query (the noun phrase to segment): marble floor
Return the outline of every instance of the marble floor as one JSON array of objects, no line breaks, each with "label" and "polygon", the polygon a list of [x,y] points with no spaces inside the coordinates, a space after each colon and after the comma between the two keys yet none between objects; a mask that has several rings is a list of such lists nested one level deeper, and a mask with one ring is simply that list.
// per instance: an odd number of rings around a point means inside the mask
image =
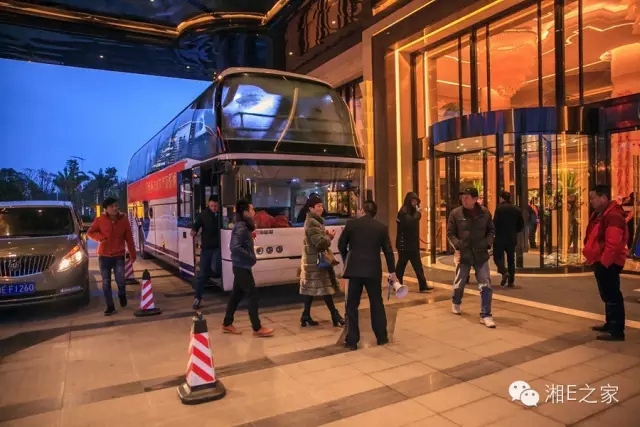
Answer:
[{"label": "marble floor", "polygon": [[[490,330],[478,322],[479,301],[477,295],[466,295],[461,316],[452,315],[448,291],[439,288],[428,294],[411,293],[405,298],[386,301],[391,344],[377,347],[371,330],[366,296],[361,307],[362,344],[358,351],[348,351],[341,346],[343,330],[332,326],[325,306],[318,300],[311,313],[322,323],[316,328],[300,328],[300,305],[265,302],[260,314],[264,325],[277,329],[274,338],[253,338],[244,306],[238,311],[236,326],[244,333],[236,337],[219,333],[226,295],[210,296],[203,311],[209,327],[217,375],[229,392],[223,399],[194,406],[183,406],[175,390],[185,379],[192,314],[188,309],[191,297],[182,281],[156,270],[154,287],[163,315],[141,320],[133,316],[134,303],[105,320],[98,298],[88,307],[57,315],[22,319],[18,315],[0,320],[0,426],[66,427],[77,426],[228,426],[232,427],[399,426],[598,426],[612,424],[618,427],[640,426],[640,331],[629,327],[626,342],[610,343],[596,341],[589,328],[594,321],[570,315],[496,300],[493,308],[497,329]],[[139,262],[136,268],[153,267],[147,260]],[[136,287],[129,293],[135,299]]]}]

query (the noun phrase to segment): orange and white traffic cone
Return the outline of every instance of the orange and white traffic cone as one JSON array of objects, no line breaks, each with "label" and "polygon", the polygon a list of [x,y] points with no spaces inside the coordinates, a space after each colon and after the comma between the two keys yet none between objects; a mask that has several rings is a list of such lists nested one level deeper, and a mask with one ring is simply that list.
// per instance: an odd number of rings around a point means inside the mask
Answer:
[{"label": "orange and white traffic cone", "polygon": [[223,398],[226,394],[226,389],[222,383],[216,377],[212,352],[210,344],[207,324],[201,313],[197,312],[193,318],[193,322],[189,350],[189,359],[187,367],[185,382],[176,389],[183,404],[192,405],[198,404]]},{"label": "orange and white traffic cone", "polygon": [[134,271],[133,264],[130,259],[129,253],[126,254],[125,263],[125,284],[139,284],[139,282],[134,276]]},{"label": "orange and white traffic cone", "polygon": [[149,271],[145,269],[142,276],[142,281],[140,301],[139,309],[134,312],[134,316],[139,317],[143,317],[162,314],[162,311],[155,306],[154,298],[152,288],[151,281],[151,277]]}]

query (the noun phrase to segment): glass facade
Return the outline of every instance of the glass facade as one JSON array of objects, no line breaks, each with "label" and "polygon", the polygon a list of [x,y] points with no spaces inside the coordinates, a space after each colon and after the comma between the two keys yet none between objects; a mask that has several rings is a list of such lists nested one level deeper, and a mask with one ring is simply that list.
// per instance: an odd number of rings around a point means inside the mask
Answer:
[{"label": "glass facade", "polygon": [[361,78],[345,84],[335,89],[345,102],[350,112],[354,122],[356,130],[361,141],[364,141],[365,135],[364,121],[363,98],[362,91],[363,79]]},{"label": "glass facade", "polygon": [[[385,74],[401,81],[410,76],[413,81],[411,97],[395,93],[396,104],[386,119],[396,127],[396,145],[401,146],[407,138],[415,145],[426,143],[428,153],[413,155],[418,179],[414,181],[422,200],[431,200],[428,218],[421,232],[434,261],[453,252],[445,237],[446,217],[458,204],[458,190],[468,187],[478,188],[481,203],[493,212],[499,202],[499,192],[506,190],[523,210],[527,227],[519,244],[517,262],[520,268],[576,267],[584,264],[581,255],[585,229],[589,218],[588,189],[596,183],[611,184],[614,197],[634,212],[631,231],[635,234],[636,211],[635,192],[640,186],[640,131],[624,129],[598,132],[598,108],[623,97],[640,93],[640,11],[633,2],[584,0],[541,0],[512,7],[433,42],[421,44],[424,48],[392,51],[396,58],[409,55],[411,66],[404,75],[397,59],[393,71],[387,62]],[[415,121],[410,138],[403,136],[401,120]],[[574,107],[580,123],[573,125],[565,107]],[[402,105],[411,103],[411,115],[402,114]],[[586,113],[587,108],[596,111],[595,115]]]}]

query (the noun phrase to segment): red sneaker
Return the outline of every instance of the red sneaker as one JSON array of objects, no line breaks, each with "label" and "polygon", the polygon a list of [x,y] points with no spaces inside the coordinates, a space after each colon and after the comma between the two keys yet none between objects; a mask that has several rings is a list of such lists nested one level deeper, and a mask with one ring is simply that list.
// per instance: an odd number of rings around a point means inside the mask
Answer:
[{"label": "red sneaker", "polygon": [[274,331],[274,329],[270,328],[261,327],[258,331],[254,331],[253,335],[256,337],[270,337],[273,335]]}]

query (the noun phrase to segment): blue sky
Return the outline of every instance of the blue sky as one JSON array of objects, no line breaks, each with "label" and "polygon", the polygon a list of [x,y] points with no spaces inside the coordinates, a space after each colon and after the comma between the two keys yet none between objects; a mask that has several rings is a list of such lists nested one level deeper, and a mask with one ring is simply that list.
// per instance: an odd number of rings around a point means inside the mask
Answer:
[{"label": "blue sky", "polygon": [[18,169],[31,168],[43,168],[53,171],[60,170],[71,155],[85,158],[84,170],[93,170],[113,166],[117,168],[120,176],[124,178],[131,155],[210,85],[205,81],[184,80],[32,63],[0,59],[0,92],[2,100],[0,104],[1,147],[0,166]]}]

